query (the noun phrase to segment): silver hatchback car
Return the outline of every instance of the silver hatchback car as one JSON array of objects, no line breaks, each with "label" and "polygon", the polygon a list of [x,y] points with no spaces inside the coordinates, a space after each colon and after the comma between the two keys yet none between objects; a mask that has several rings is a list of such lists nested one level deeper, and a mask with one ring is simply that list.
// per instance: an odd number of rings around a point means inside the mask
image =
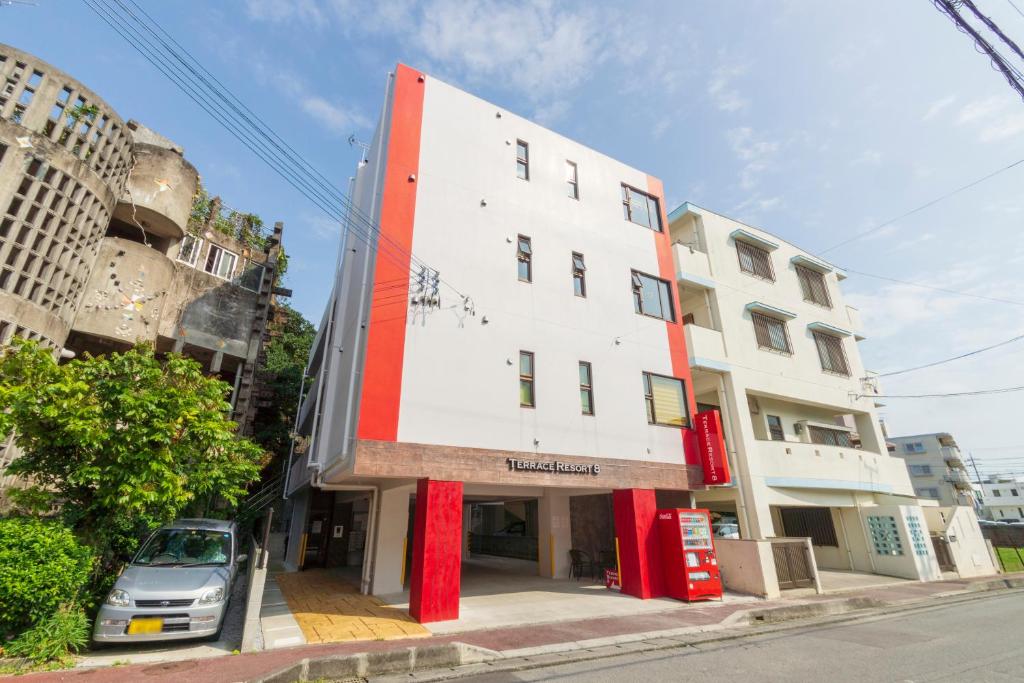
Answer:
[{"label": "silver hatchback car", "polygon": [[118,643],[160,641],[219,636],[232,586],[240,564],[247,556],[238,554],[237,528],[233,522],[207,519],[183,519],[159,529],[150,536],[120,576],[99,611],[94,625],[93,640],[99,643]]}]

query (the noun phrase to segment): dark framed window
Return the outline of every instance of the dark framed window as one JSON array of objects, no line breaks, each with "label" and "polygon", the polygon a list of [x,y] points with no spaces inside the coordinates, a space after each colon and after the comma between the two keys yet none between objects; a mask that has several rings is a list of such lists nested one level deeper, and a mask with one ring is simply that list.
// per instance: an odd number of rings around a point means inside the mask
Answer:
[{"label": "dark framed window", "polygon": [[516,144],[517,158],[516,162],[517,172],[517,177],[524,180],[529,180],[529,144],[521,140],[517,140]]},{"label": "dark framed window", "polygon": [[780,510],[785,534],[789,537],[810,537],[813,545],[839,547],[830,510],[826,508],[810,508],[784,508]]},{"label": "dark framed window", "polygon": [[624,218],[629,221],[661,233],[662,229],[660,212],[658,199],[639,190],[623,184],[621,188],[623,210]]},{"label": "dark framed window", "polygon": [[809,435],[812,443],[823,445],[839,446],[843,447],[852,448],[853,446],[848,432],[844,431],[815,426],[808,426]]},{"label": "dark framed window", "polygon": [[668,321],[675,321],[675,317],[671,291],[672,284],[664,280],[636,271],[631,271],[631,279],[635,310],[637,313],[662,319]]},{"label": "dark framed window", "polygon": [[595,415],[592,375],[592,368],[590,362],[579,361],[579,377],[580,387],[581,409],[583,415]]},{"label": "dark framed window", "polygon": [[736,241],[736,248],[741,271],[762,279],[774,282],[775,278],[769,251],[743,241]]},{"label": "dark framed window", "polygon": [[535,371],[534,362],[534,353],[526,351],[520,351],[519,358],[519,369],[520,403],[521,407],[535,407],[535,382],[534,375]]},{"label": "dark framed window", "polygon": [[797,265],[796,271],[803,294],[803,300],[831,309],[832,305],[828,291],[827,284],[824,275],[819,272],[803,266]]},{"label": "dark framed window", "polygon": [[647,418],[649,424],[677,427],[688,427],[690,422],[684,382],[680,379],[644,372],[643,381]]},{"label": "dark framed window", "polygon": [[751,312],[751,316],[755,330],[755,335],[759,347],[787,354],[793,354],[789,339],[785,321],[756,312]]},{"label": "dark framed window", "polygon": [[517,256],[518,279],[523,282],[532,283],[532,246],[530,238],[522,235],[518,235]]},{"label": "dark framed window", "polygon": [[575,252],[572,255],[572,271],[574,294],[579,297],[586,297],[586,284],[585,273],[586,269],[584,261],[583,255]]},{"label": "dark framed window", "polygon": [[568,198],[579,199],[578,176],[578,171],[577,164],[571,161],[566,161],[567,192]]},{"label": "dark framed window", "polygon": [[822,370],[828,372],[849,377],[850,373],[841,338],[821,332],[812,332],[816,344]]},{"label": "dark framed window", "polygon": [[768,415],[766,416],[770,439],[774,441],[784,441],[785,439],[783,427],[780,416]]}]

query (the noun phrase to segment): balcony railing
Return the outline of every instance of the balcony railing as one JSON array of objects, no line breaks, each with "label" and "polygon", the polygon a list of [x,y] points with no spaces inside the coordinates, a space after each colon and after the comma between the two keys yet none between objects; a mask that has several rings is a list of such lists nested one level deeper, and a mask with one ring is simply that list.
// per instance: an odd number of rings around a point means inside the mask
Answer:
[{"label": "balcony railing", "polygon": [[965,472],[958,470],[953,470],[943,474],[943,480],[952,484],[958,488],[971,488],[971,483],[969,478]]}]

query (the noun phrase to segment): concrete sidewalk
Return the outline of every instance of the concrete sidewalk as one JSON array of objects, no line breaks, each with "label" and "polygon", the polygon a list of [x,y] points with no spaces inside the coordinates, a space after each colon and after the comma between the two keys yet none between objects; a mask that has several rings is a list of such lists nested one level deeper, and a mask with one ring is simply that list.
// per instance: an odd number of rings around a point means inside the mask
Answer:
[{"label": "concrete sidewalk", "polygon": [[141,665],[33,674],[18,678],[36,683],[78,681],[94,683],[133,680],[172,681],[176,683],[217,683],[259,679],[303,660],[366,653],[378,653],[458,642],[493,651],[496,659],[552,656],[556,653],[603,646],[640,647],[642,642],[690,633],[697,634],[729,629],[749,623],[769,623],[780,620],[848,611],[850,605],[882,607],[918,604],[953,596],[1014,585],[1024,587],[1023,573],[975,579],[920,583],[909,583],[847,592],[840,596],[810,596],[797,599],[732,603],[709,602],[679,605],[660,612],[485,630],[412,639],[311,645],[243,655],[151,665]]}]

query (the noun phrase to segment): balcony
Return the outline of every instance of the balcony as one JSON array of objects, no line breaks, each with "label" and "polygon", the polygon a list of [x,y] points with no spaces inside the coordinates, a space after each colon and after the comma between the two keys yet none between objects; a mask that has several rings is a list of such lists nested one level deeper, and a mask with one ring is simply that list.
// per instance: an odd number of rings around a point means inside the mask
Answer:
[{"label": "balcony", "polygon": [[723,336],[721,332],[694,324],[685,324],[684,330],[690,368],[703,369],[714,371],[725,371],[729,369],[726,350]]},{"label": "balcony", "polygon": [[964,489],[971,489],[971,483],[969,478],[965,472],[960,470],[953,470],[943,474],[943,480],[952,484],[955,488]]},{"label": "balcony", "polygon": [[960,469],[964,468],[964,463],[958,449],[953,447],[942,447],[941,449],[942,455],[947,466],[956,469]]},{"label": "balcony", "polygon": [[863,325],[861,319],[859,310],[851,306],[847,305],[845,306],[848,323],[848,328],[853,334],[854,338],[858,341],[864,340],[866,338],[863,334]]},{"label": "balcony", "polygon": [[711,275],[710,263],[708,255],[694,247],[683,244],[677,243],[673,246],[677,280],[695,286],[707,289],[714,289],[715,285]]},{"label": "balcony", "polygon": [[905,465],[902,460],[862,449],[798,442],[757,440],[749,456],[749,465],[752,476],[763,476],[767,485],[776,488],[866,491],[899,495],[912,495],[912,489]]}]

